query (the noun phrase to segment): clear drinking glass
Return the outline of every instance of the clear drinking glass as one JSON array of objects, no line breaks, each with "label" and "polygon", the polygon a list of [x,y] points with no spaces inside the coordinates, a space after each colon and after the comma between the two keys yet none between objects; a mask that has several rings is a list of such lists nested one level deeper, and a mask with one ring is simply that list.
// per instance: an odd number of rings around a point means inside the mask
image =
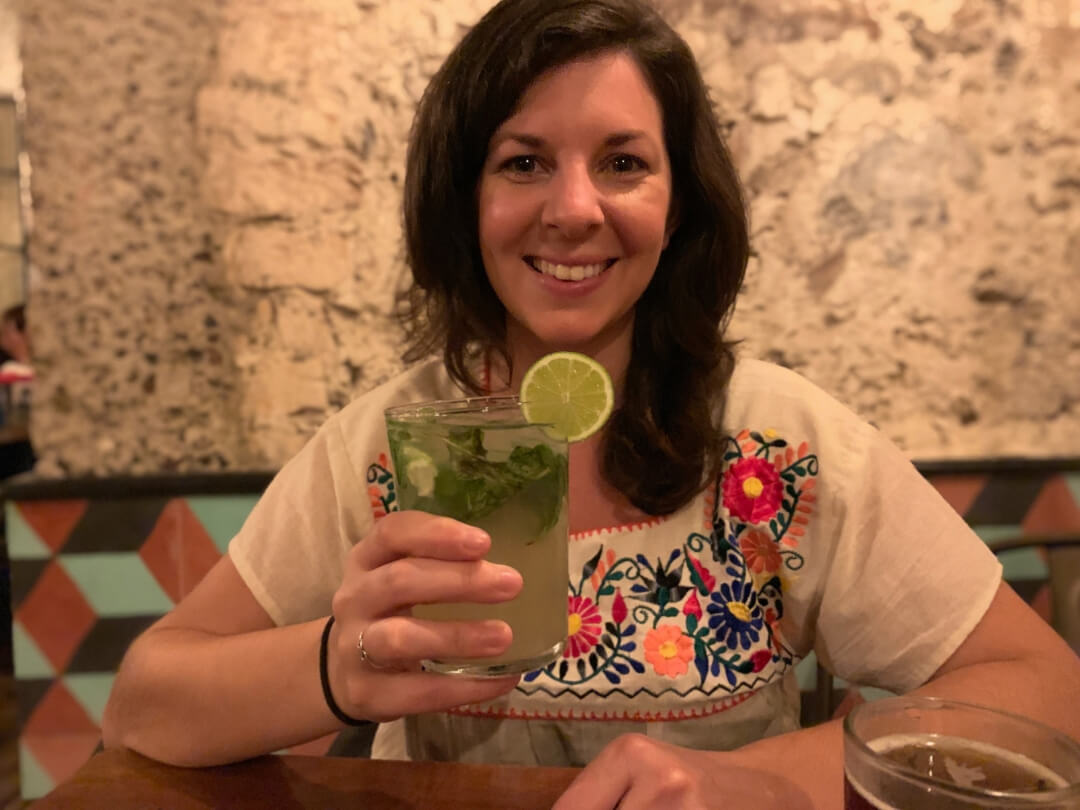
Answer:
[{"label": "clear drinking glass", "polygon": [[529,423],[523,416],[516,395],[418,403],[387,409],[385,417],[400,507],[448,516],[485,530],[492,538],[487,560],[516,568],[524,579],[523,589],[515,599],[497,604],[457,603],[418,605],[412,610],[416,617],[438,620],[464,620],[503,619],[513,630],[513,642],[505,654],[494,658],[424,661],[427,670],[480,677],[527,672],[550,663],[561,653],[567,634],[568,457],[566,440],[552,438],[541,424]]},{"label": "clear drinking glass", "polygon": [[844,720],[845,810],[955,810],[972,808],[1062,810],[1080,808],[1080,744],[1051,728],[1019,716],[969,704],[936,698],[896,697],[858,705]]}]

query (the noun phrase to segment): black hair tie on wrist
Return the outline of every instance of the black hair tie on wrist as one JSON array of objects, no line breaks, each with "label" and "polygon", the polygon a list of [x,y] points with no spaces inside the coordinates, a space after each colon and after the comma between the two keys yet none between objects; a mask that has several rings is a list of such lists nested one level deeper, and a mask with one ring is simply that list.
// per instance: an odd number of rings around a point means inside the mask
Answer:
[{"label": "black hair tie on wrist", "polygon": [[328,672],[328,641],[331,629],[334,623],[334,618],[331,614],[322,633],[319,656],[319,664],[320,680],[324,698],[327,706],[333,715],[344,724],[351,726],[361,726],[368,725],[369,721],[355,719],[344,713],[335,700],[331,691]]}]

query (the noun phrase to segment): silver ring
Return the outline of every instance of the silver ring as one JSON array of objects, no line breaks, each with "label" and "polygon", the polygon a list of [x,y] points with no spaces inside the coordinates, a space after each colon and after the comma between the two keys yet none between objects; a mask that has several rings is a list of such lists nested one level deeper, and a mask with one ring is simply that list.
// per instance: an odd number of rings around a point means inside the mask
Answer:
[{"label": "silver ring", "polygon": [[374,669],[383,670],[392,668],[388,665],[377,664],[364,647],[364,632],[360,631],[356,646],[360,656],[361,663],[369,666]]}]

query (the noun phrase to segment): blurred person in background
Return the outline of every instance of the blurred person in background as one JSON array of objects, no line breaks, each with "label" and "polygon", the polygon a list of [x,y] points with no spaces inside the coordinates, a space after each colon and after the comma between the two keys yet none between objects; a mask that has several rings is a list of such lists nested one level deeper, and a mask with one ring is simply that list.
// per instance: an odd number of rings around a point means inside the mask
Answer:
[{"label": "blurred person in background", "polygon": [[30,362],[30,345],[25,308],[22,303],[5,309],[0,319],[0,382],[3,392],[2,402],[3,420],[0,426],[0,480],[31,470],[37,461],[28,434],[28,428],[33,372]]}]

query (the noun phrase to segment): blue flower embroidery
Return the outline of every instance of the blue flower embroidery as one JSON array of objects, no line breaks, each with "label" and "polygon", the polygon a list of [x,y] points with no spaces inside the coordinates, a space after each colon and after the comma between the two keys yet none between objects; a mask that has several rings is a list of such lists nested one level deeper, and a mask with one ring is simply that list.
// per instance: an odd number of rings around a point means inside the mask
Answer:
[{"label": "blue flower embroidery", "polygon": [[710,615],[708,624],[716,633],[716,638],[730,648],[748,649],[758,641],[763,623],[761,611],[757,604],[757,597],[750,583],[737,581],[720,584],[718,592],[714,592],[710,595],[711,603],[706,607]]}]

